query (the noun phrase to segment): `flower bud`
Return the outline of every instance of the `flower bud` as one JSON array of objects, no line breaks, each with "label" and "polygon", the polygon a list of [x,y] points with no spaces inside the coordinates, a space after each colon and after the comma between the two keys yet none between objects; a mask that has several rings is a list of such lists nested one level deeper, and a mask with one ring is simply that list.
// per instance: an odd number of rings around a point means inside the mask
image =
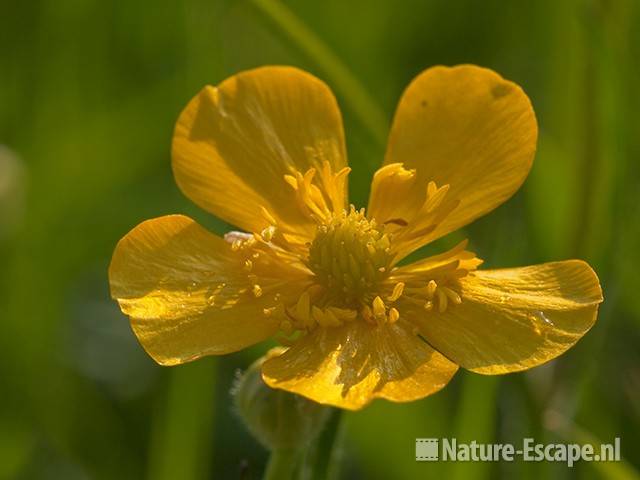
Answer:
[{"label": "flower bud", "polygon": [[279,354],[283,349],[274,349],[255,362],[243,373],[237,379],[232,392],[236,409],[239,415],[255,438],[269,450],[288,449],[300,449],[309,445],[320,433],[329,416],[331,408],[283,390],[273,389],[266,385],[262,379],[261,370],[262,363],[271,356]]}]

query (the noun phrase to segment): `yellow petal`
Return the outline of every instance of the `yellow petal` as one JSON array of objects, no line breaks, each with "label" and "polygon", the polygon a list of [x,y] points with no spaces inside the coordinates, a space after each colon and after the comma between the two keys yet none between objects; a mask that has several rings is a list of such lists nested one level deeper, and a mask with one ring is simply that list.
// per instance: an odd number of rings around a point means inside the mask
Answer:
[{"label": "yellow petal", "polygon": [[577,342],[594,324],[602,294],[597,276],[585,261],[573,260],[512,269],[476,271],[461,279],[461,304],[449,306],[444,313],[425,312],[422,308],[399,302],[403,316],[419,326],[420,332],[431,345],[448,358],[463,367],[482,374],[499,374],[528,369],[546,362],[560,355]]},{"label": "yellow petal", "polygon": [[411,327],[400,320],[394,324],[372,325],[359,319],[341,327],[318,328],[301,339],[282,355],[268,360],[263,365],[263,379],[272,387],[287,390],[307,397],[317,402],[352,410],[360,409],[375,398],[383,398],[399,402],[416,400],[436,392],[445,386],[457,370],[457,366],[435,351],[411,331]]},{"label": "yellow petal", "polygon": [[[295,176],[296,172],[305,173],[311,168],[316,168],[317,187],[322,190],[327,163],[335,175],[347,164],[342,121],[336,101],[331,91],[322,81],[307,73],[292,67],[264,67],[240,73],[225,80],[217,87],[207,86],[188,104],[177,121],[173,141],[173,168],[177,183],[184,193],[197,204],[220,218],[247,231],[258,232],[269,225],[268,216],[273,217],[284,230],[302,230],[311,235],[313,228],[308,218],[303,216],[295,200],[294,190],[284,180],[285,175]],[[346,198],[346,181],[340,183],[342,203]],[[269,215],[262,214],[259,206],[265,207]],[[331,192],[326,192],[328,198],[332,198]]]},{"label": "yellow petal", "polygon": [[[431,187],[431,194],[436,192],[435,188],[449,187],[433,198],[441,202],[440,209],[454,208],[430,231],[423,232],[421,241],[410,247],[414,249],[463,226],[500,205],[518,189],[529,172],[535,152],[537,136],[537,124],[530,101],[521,88],[490,70],[470,65],[464,65],[451,68],[441,66],[428,69],[415,78],[403,94],[395,115],[385,158],[385,166],[395,165],[382,171],[374,181],[370,202],[369,213],[380,222],[409,220],[424,203],[429,181],[436,182]],[[391,202],[377,196],[392,198]]]},{"label": "yellow petal", "polygon": [[[233,352],[268,338],[276,331],[281,320],[278,314],[266,315],[264,309],[271,309],[299,291],[294,282],[301,275],[285,265],[272,269],[272,277],[248,274],[241,253],[232,251],[229,243],[209,232],[187,217],[172,215],[143,222],[121,239],[114,252],[109,271],[111,294],[118,302],[123,312],[130,317],[132,327],[142,345],[157,362],[164,365],[180,364],[207,355]],[[280,286],[289,274],[293,285]],[[259,286],[262,294],[257,296],[254,289],[255,284]],[[276,292],[281,295],[278,302],[273,299]]]}]

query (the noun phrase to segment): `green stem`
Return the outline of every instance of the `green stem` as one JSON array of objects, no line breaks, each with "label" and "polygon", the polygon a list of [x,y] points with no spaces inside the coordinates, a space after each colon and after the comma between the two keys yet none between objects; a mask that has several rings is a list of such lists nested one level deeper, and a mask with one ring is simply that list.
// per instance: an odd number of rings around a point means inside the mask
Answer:
[{"label": "green stem", "polygon": [[271,454],[262,480],[290,480],[294,478],[297,465],[299,452],[294,449],[274,449]]},{"label": "green stem", "polygon": [[359,81],[322,40],[309,29],[296,15],[278,0],[252,0],[253,4],[285,35],[326,74],[329,81],[352,111],[371,134],[373,138],[380,146],[384,146],[388,130],[386,116]]},{"label": "green stem", "polygon": [[178,478],[186,480],[196,480],[209,478],[210,464],[209,453],[212,447],[214,426],[216,363],[214,359],[206,359],[178,367],[168,372],[168,389],[164,404],[155,418],[150,451],[148,478],[155,480],[166,480]]},{"label": "green stem", "polygon": [[329,420],[317,442],[317,447],[314,463],[313,478],[321,480],[336,478],[339,471],[340,455],[340,442],[343,411],[339,409],[334,409]]}]

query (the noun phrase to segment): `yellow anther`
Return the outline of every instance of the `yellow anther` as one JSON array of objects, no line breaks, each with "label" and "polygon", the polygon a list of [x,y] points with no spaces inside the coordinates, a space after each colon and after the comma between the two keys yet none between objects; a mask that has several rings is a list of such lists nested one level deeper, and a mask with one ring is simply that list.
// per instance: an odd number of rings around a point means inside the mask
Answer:
[{"label": "yellow anther", "polygon": [[306,327],[313,323],[310,318],[310,298],[309,294],[305,290],[299,298],[295,308],[295,317],[299,320],[303,322]]},{"label": "yellow anther", "polygon": [[427,288],[427,295],[428,299],[433,299],[435,293],[437,289],[437,284],[434,280],[430,280],[428,283]]},{"label": "yellow anther", "polygon": [[330,326],[338,326],[342,325],[342,322],[335,314],[331,309],[327,309],[323,311],[325,320]]},{"label": "yellow anther", "polygon": [[400,315],[397,309],[395,308],[391,308],[389,311],[388,320],[390,324],[396,323],[400,316]]},{"label": "yellow anther", "polygon": [[298,206],[303,213],[314,220],[318,222],[326,220],[330,214],[330,210],[327,205],[327,201],[323,193],[313,182],[316,172],[316,168],[311,168],[303,174],[298,171],[293,175],[284,175],[284,179],[295,191],[295,195]]},{"label": "yellow anther", "polygon": [[435,194],[438,189],[436,183],[433,181],[429,181],[427,187],[427,197],[429,198],[433,196]]},{"label": "yellow anther", "polygon": [[247,271],[251,271],[253,267],[253,263],[250,259],[246,259],[244,263],[244,269]]},{"label": "yellow anther", "polygon": [[338,212],[344,208],[344,197],[346,177],[351,169],[348,167],[344,167],[339,171],[333,175],[331,163],[325,159],[322,163],[322,168],[320,171],[320,176],[322,184],[331,204],[331,206],[334,212]]},{"label": "yellow anther", "polygon": [[394,287],[392,293],[388,298],[389,302],[394,302],[400,298],[404,290],[404,286],[406,285],[402,282],[398,282]]},{"label": "yellow anther", "polygon": [[314,177],[316,172],[316,168],[310,168],[310,169],[306,171],[304,175],[300,175],[298,172],[298,180],[302,179],[303,183],[306,188],[309,188]]},{"label": "yellow anther", "polygon": [[424,308],[425,310],[430,311],[433,309],[433,302],[431,301],[427,301],[426,303],[425,301]]},{"label": "yellow anther", "polygon": [[410,193],[414,186],[416,179],[416,170],[405,169],[401,163],[393,163],[385,166],[379,169],[374,175],[371,187],[369,210],[370,215],[375,218],[380,222],[390,224],[393,228],[396,224],[397,218],[396,199],[403,198]]},{"label": "yellow anther", "polygon": [[262,296],[262,289],[258,284],[254,284],[256,285],[253,285],[252,291],[255,297],[258,298]]},{"label": "yellow anther", "polygon": [[364,305],[361,310],[362,317],[369,323],[375,323],[372,310],[371,309],[368,305]]},{"label": "yellow anther", "polygon": [[385,317],[386,313],[386,307],[384,301],[378,296],[376,296],[372,303],[373,313],[374,317],[377,319],[382,319]]},{"label": "yellow anther", "polygon": [[317,306],[312,306],[311,309],[312,315],[314,319],[320,326],[325,327],[333,327],[341,325],[341,322],[332,314],[325,312]]},{"label": "yellow anther", "polygon": [[311,306],[311,315],[312,317],[319,325],[324,326],[324,316],[322,310],[318,307],[314,305],[315,306]]},{"label": "yellow anther", "polygon": [[[428,198],[422,208],[425,213],[432,213],[440,206],[446,195],[449,190],[449,185],[444,185],[443,187],[437,188],[430,193],[429,194],[430,190],[428,186]],[[430,182],[429,186],[434,185],[433,182]]]},{"label": "yellow anther", "polygon": [[448,303],[448,299],[444,292],[443,293],[442,289],[437,289],[436,292],[437,297],[438,301],[438,310],[440,313],[444,313],[446,311]]},{"label": "yellow anther", "polygon": [[346,321],[351,321],[357,319],[357,311],[355,310],[341,308],[335,307],[328,307],[327,310],[332,312],[339,320]]},{"label": "yellow anther", "polygon": [[298,182],[295,176],[290,175],[286,174],[284,177],[285,182],[287,183],[292,187],[297,190],[298,188]]},{"label": "yellow anther", "polygon": [[377,249],[381,250],[385,250],[389,248],[391,244],[388,235],[384,234],[380,239],[376,245]]},{"label": "yellow anther", "polygon": [[260,206],[260,211],[263,217],[268,223],[272,225],[276,225],[278,223],[275,219],[270,213],[264,206]]},{"label": "yellow anther", "polygon": [[457,305],[461,304],[462,300],[459,294],[452,289],[448,287],[441,287],[441,289],[452,303]]},{"label": "yellow anther", "polygon": [[276,230],[275,226],[272,225],[262,230],[261,235],[262,240],[266,242],[270,242],[275,234]]},{"label": "yellow anther", "polygon": [[278,307],[272,307],[268,308],[264,308],[263,310],[263,314],[268,317],[272,315],[276,309]]}]

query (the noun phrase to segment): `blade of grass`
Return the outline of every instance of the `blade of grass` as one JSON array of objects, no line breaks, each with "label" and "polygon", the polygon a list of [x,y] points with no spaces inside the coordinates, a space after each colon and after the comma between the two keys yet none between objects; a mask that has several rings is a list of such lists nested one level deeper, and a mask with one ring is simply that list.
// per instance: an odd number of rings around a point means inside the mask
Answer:
[{"label": "blade of grass", "polygon": [[[598,447],[607,442],[604,442],[592,433],[579,426],[558,412],[551,410],[546,412],[545,419],[545,423],[547,428],[560,436],[564,441],[574,443],[581,445],[592,445],[595,452],[598,452]],[[601,474],[603,478],[611,480],[640,480],[640,472],[630,463],[624,458],[621,455],[619,461],[593,461],[588,464]]]},{"label": "blade of grass", "polygon": [[209,466],[208,457],[212,448],[213,426],[213,416],[215,397],[216,364],[214,359],[203,360],[172,369],[169,373],[168,391],[165,399],[165,403],[158,411],[158,417],[152,434],[148,478],[155,480],[171,480],[175,479],[190,480],[204,479],[209,477]]},{"label": "blade of grass", "polygon": [[[492,443],[494,438],[497,412],[496,399],[500,378],[483,376],[471,373],[464,372],[464,381],[460,403],[455,414],[456,422],[453,437],[462,443],[469,443],[473,440],[479,443]],[[455,479],[476,480],[489,478],[491,463],[463,462],[452,462],[447,464],[447,478]]]},{"label": "blade of grass", "polygon": [[290,10],[283,4],[277,0],[252,0],[253,5],[271,22],[294,44],[322,70],[330,83],[344,100],[348,107],[357,117],[370,133],[372,137],[380,146],[384,146],[388,130],[388,125],[385,115],[360,82],[350,71],[347,67],[329,47]]}]

